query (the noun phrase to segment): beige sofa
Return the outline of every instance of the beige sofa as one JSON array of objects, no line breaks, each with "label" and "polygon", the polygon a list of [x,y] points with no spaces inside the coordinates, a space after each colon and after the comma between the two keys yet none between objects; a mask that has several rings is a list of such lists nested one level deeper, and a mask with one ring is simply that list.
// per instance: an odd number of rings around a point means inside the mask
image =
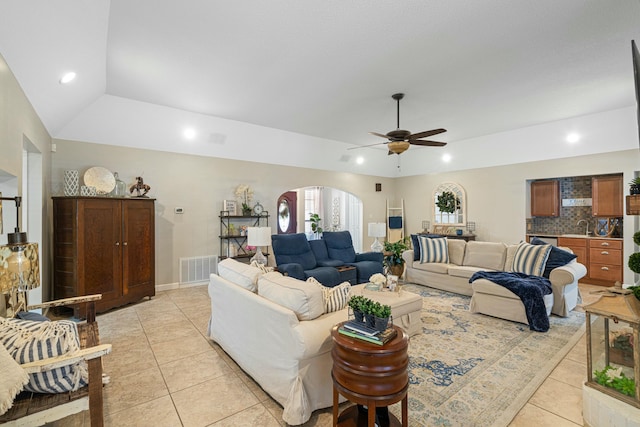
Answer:
[{"label": "beige sofa", "polygon": [[[218,274],[211,274],[208,290],[211,300],[211,316],[208,329],[208,336],[220,345],[231,358],[284,408],[283,418],[288,424],[297,425],[306,422],[314,410],[333,406],[331,371],[332,365],[330,331],[335,324],[348,319],[348,308],[324,314],[324,298],[320,287],[275,272],[265,273],[258,269],[227,258],[218,265]],[[422,297],[409,293],[398,294],[367,291],[363,285],[350,286],[350,294],[363,294],[370,298],[391,306],[395,324],[401,326],[410,336],[421,332],[420,312],[422,308]]]},{"label": "beige sofa", "polygon": [[[526,323],[526,317],[522,320],[524,312],[516,307],[520,300],[513,293],[485,279],[478,280],[470,285],[469,280],[476,271],[510,271],[518,244],[509,245],[499,242],[482,242],[458,240],[447,240],[449,263],[422,263],[418,260],[414,262],[414,250],[404,251],[403,256],[405,263],[405,281],[465,295],[473,296],[470,310]],[[552,296],[545,299],[545,303],[551,307],[551,313],[564,317],[576,306],[579,300],[578,280],[586,274],[586,267],[574,260],[566,265],[553,269],[549,277],[553,291]],[[500,302],[507,303],[501,306]]]}]

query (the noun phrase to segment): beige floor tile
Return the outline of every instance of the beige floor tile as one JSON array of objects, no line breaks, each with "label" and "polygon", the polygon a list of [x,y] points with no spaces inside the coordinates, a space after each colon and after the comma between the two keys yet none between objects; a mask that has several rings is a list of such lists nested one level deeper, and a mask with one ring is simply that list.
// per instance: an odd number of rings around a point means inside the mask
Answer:
[{"label": "beige floor tile", "polygon": [[582,426],[582,422],[578,424],[572,422],[568,420],[531,404],[526,404],[509,425],[509,427],[571,427]]},{"label": "beige floor tile", "polygon": [[236,427],[241,426],[264,427],[279,427],[280,423],[275,419],[263,405],[258,404],[222,420],[210,425],[213,427]]},{"label": "beige floor tile", "polygon": [[175,340],[189,336],[194,336],[194,334],[199,334],[199,332],[191,322],[185,318],[184,320],[179,322],[166,324],[166,325],[159,324],[155,327],[151,329],[145,329],[148,339],[151,344]]},{"label": "beige floor tile", "polygon": [[229,375],[216,378],[172,394],[173,400],[179,415],[185,427],[203,427],[226,418],[258,403],[256,399],[246,386],[234,375]]},{"label": "beige floor tile", "polygon": [[88,410],[87,410],[63,418],[50,423],[46,423],[45,427],[90,427],[91,424],[90,419],[90,415]]},{"label": "beige floor tile", "polygon": [[235,371],[238,376],[249,389],[256,397],[260,402],[270,399],[270,396],[249,376],[243,371]]},{"label": "beige floor tile", "polygon": [[145,312],[138,313],[140,323],[145,330],[148,330],[175,323],[180,323],[188,320],[184,313],[178,309],[166,312],[145,311]]},{"label": "beige floor tile", "polygon": [[103,362],[104,372],[113,378],[124,376],[156,367],[157,365],[154,354],[146,340],[137,342],[131,345],[113,344],[111,353],[103,358]]},{"label": "beige floor tile", "polygon": [[110,383],[103,389],[104,395],[104,410],[105,414],[110,414],[118,412],[163,396],[168,395],[168,390],[158,366],[132,374],[118,377],[112,377]]},{"label": "beige floor tile", "polygon": [[153,400],[112,414],[108,414],[105,418],[105,425],[111,427],[147,426],[160,427],[180,427],[182,425],[172,401],[171,397],[167,395]]},{"label": "beige floor tile", "polygon": [[155,356],[157,363],[161,365],[177,360],[208,351],[215,352],[215,350],[210,344],[208,340],[199,334],[194,334],[192,337],[191,335],[180,338],[174,340],[152,343],[151,348]]},{"label": "beige floor tile", "polygon": [[582,388],[583,383],[586,381],[587,371],[587,365],[579,362],[576,362],[570,359],[564,358],[552,372],[549,377],[565,383],[577,388]]},{"label": "beige floor tile", "polygon": [[161,365],[160,368],[168,388],[171,393],[188,388],[193,386],[224,375],[234,375],[229,367],[215,351],[211,347],[208,351]]},{"label": "beige floor tile", "polygon": [[587,362],[586,338],[583,336],[569,352],[565,357],[565,359],[569,359],[582,364],[586,366]]},{"label": "beige floor tile", "polygon": [[551,378],[547,378],[529,401],[530,404],[537,406],[575,423],[582,424],[582,390]]}]

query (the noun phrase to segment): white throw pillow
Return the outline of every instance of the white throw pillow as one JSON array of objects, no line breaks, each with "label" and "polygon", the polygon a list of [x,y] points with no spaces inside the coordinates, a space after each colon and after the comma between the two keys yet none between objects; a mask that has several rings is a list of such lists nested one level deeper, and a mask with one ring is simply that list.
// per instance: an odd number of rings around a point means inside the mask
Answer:
[{"label": "white throw pillow", "polygon": [[323,294],[324,304],[324,312],[329,313],[341,310],[345,308],[349,299],[349,295],[351,288],[351,284],[346,281],[334,287],[327,287],[323,285],[314,277],[309,277],[307,280],[308,283],[318,286],[321,290]]},{"label": "white throw pillow", "polygon": [[448,247],[446,238],[431,238],[423,236],[419,236],[420,248],[420,263],[449,263]]},{"label": "white throw pillow", "polygon": [[524,242],[519,245],[514,257],[513,266],[513,271],[525,274],[539,276],[543,276],[547,259],[551,250],[551,245],[532,245]]},{"label": "white throw pillow", "polygon": [[257,283],[258,279],[263,273],[261,269],[242,263],[230,258],[227,258],[218,263],[218,275],[223,278],[240,286],[252,292],[257,292]]},{"label": "white throw pillow", "polygon": [[312,286],[306,282],[291,277],[285,276],[277,272],[271,272],[261,276],[258,281],[258,294],[263,297],[294,312],[299,320],[312,320],[324,314],[324,299],[322,291],[318,286]]}]

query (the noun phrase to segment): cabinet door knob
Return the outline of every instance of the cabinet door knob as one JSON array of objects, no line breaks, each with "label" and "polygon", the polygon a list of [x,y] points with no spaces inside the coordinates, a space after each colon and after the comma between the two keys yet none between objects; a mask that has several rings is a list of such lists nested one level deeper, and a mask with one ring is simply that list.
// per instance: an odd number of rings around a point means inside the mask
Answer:
[{"label": "cabinet door knob", "polygon": [[600,270],[607,271],[610,269],[608,267],[604,266],[600,268],[602,269]]},{"label": "cabinet door knob", "polygon": [[129,244],[127,242],[123,242],[123,246],[127,246]]},{"label": "cabinet door knob", "polygon": [[601,254],[603,255],[607,255],[610,253],[607,251],[602,251]]},{"label": "cabinet door knob", "polygon": [[120,244],[120,242],[116,242],[115,245],[115,246],[119,246]]}]

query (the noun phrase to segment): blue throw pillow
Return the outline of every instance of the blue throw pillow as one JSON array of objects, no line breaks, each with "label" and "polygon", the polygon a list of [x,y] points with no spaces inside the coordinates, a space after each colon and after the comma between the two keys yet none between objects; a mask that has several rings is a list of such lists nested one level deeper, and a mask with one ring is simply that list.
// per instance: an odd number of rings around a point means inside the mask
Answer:
[{"label": "blue throw pillow", "polygon": [[413,246],[414,256],[413,260],[416,261],[420,260],[420,249],[419,236],[415,234],[411,234],[412,246]]},{"label": "blue throw pillow", "polygon": [[[578,257],[576,255],[561,249],[555,246],[551,246],[551,251],[548,258],[546,262],[545,269],[543,275],[543,277],[549,278],[551,271],[556,268],[563,266],[567,264]],[[531,244],[536,245],[543,245],[548,244],[535,236],[530,242]]]}]

